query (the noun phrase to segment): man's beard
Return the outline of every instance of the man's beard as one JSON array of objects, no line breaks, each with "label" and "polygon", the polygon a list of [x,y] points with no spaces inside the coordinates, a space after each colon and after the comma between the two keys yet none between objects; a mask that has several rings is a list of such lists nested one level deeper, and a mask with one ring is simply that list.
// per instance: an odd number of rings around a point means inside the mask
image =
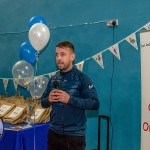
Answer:
[{"label": "man's beard", "polygon": [[58,62],[57,64],[57,68],[58,67],[60,71],[65,71],[69,69],[70,63],[66,64],[62,63],[60,66]]}]

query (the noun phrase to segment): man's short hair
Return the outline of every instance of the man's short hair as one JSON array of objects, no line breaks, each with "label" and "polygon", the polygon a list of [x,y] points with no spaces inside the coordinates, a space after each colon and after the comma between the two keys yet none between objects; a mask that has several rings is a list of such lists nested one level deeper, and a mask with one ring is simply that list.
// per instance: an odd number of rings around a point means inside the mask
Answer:
[{"label": "man's short hair", "polygon": [[71,42],[67,41],[64,41],[59,43],[55,46],[61,48],[65,47],[66,48],[70,48],[74,54],[74,46]]}]

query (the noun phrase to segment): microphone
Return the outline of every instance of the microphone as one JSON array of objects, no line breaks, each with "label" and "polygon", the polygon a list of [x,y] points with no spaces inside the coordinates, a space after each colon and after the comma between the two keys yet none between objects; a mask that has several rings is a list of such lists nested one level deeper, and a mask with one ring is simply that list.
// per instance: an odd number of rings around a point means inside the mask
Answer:
[{"label": "microphone", "polygon": [[[59,83],[56,79],[53,83],[53,87],[56,89],[59,89]],[[62,103],[60,102],[53,102],[57,105],[62,105]]]},{"label": "microphone", "polygon": [[54,81],[53,84],[53,85],[55,89],[59,89],[59,82],[58,81]]}]

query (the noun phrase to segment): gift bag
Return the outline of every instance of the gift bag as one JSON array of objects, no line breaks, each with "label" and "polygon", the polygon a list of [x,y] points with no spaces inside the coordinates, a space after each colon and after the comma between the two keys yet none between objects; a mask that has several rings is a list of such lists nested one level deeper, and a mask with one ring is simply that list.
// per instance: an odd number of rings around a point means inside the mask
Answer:
[{"label": "gift bag", "polygon": [[17,106],[8,113],[8,114],[4,116],[3,120],[5,123],[9,123],[13,124],[22,123],[26,122],[27,118],[27,107],[22,105],[19,105]]}]

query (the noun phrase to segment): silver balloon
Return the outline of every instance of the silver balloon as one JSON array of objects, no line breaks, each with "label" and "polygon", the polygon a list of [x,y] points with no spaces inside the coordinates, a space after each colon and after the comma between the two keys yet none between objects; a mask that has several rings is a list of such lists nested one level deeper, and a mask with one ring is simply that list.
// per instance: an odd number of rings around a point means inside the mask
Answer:
[{"label": "silver balloon", "polygon": [[42,50],[47,44],[49,40],[50,36],[50,32],[48,28],[45,24],[41,23],[37,23],[35,24],[30,28],[28,38],[29,36],[29,40],[34,49],[38,51]]},{"label": "silver balloon", "polygon": [[37,76],[39,77],[35,77],[29,84],[29,90],[32,97],[32,98],[37,99],[37,98],[41,98],[42,94],[43,94],[46,88],[48,83],[48,79],[46,77],[42,76]]},{"label": "silver balloon", "polygon": [[27,87],[28,86],[30,81],[33,79],[34,73],[34,69],[31,64],[30,64],[23,60],[20,60],[22,61],[17,61],[19,62],[15,63],[12,69],[12,72],[13,78],[16,78],[16,80],[18,83],[20,85],[24,87]]}]

